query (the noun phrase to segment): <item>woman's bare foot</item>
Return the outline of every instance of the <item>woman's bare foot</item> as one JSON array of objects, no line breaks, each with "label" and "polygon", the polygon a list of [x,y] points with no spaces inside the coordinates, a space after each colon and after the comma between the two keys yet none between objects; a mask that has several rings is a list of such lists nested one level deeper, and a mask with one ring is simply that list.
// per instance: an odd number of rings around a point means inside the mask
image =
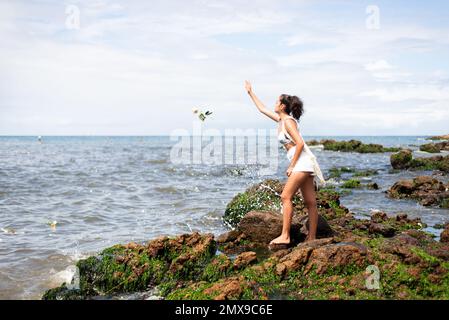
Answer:
[{"label": "woman's bare foot", "polygon": [[283,237],[282,235],[274,239],[270,242],[270,245],[279,244],[290,244],[290,240],[289,236],[288,238],[284,236]]},{"label": "woman's bare foot", "polygon": [[316,238],[316,237],[311,238],[308,234],[306,238],[304,241],[305,242],[309,242],[317,239]]}]

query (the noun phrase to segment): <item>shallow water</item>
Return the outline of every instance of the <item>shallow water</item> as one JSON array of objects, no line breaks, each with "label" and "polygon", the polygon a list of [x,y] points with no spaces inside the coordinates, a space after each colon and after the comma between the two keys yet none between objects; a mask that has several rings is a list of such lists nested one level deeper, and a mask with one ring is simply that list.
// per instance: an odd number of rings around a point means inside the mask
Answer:
[{"label": "shallow water", "polygon": [[[280,152],[278,169],[270,175],[260,175],[260,165],[231,164],[225,165],[173,164],[170,160],[171,147],[176,144],[167,137],[43,137],[43,144],[38,143],[36,137],[0,137],[0,299],[39,299],[44,290],[69,280],[73,273],[71,267],[78,260],[113,244],[133,241],[142,242],[163,235],[176,235],[195,231],[219,234],[227,230],[220,221],[226,205],[235,195],[251,185],[267,178],[285,179],[284,171],[288,165],[284,151]],[[358,154],[323,151],[320,147],[312,147],[325,176],[330,168],[344,166],[359,169],[378,169],[379,174],[369,178],[380,186],[381,190],[355,190],[342,198],[342,204],[361,217],[368,216],[373,209],[384,210],[389,213],[405,212],[413,217],[420,217],[430,225],[449,221],[449,210],[423,207],[413,201],[387,199],[383,193],[397,180],[431,172],[412,172],[390,173],[389,154]],[[417,151],[417,145],[428,142],[422,137],[303,137],[307,140],[329,138],[340,140],[359,139],[366,143],[378,143],[387,146],[407,146]],[[57,221],[55,229],[49,226],[50,221]],[[430,156],[418,151],[414,156]],[[248,148],[247,153],[251,156],[252,148]],[[437,179],[448,181],[446,176]],[[441,231],[428,229],[436,234]]]}]

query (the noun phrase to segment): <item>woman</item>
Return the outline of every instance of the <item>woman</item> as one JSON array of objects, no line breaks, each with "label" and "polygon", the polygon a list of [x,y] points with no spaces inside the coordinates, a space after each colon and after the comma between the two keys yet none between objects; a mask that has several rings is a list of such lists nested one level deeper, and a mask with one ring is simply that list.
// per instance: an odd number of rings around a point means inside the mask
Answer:
[{"label": "woman", "polygon": [[279,245],[290,245],[290,229],[293,212],[293,208],[292,199],[299,188],[308,211],[309,219],[309,230],[308,235],[305,241],[310,241],[316,239],[316,234],[318,219],[318,214],[314,181],[315,177],[318,177],[321,183],[325,184],[324,179],[315,157],[301,136],[298,129],[297,122],[303,113],[303,103],[297,96],[293,96],[282,94],[278,99],[275,105],[274,112],[267,109],[259,99],[255,95],[249,82],[245,80],[245,88],[258,109],[262,113],[278,123],[278,138],[280,142],[286,148],[288,157],[290,164],[286,172],[288,179],[285,185],[281,196],[283,215],[283,223],[282,234],[270,242],[270,246]]}]

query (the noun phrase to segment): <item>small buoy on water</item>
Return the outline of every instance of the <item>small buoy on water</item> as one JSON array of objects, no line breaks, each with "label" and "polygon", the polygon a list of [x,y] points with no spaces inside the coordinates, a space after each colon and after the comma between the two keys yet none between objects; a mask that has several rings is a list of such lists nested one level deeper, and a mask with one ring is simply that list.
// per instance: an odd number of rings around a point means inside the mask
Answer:
[{"label": "small buoy on water", "polygon": [[56,229],[57,221],[52,221],[48,222],[48,224],[52,229]]}]

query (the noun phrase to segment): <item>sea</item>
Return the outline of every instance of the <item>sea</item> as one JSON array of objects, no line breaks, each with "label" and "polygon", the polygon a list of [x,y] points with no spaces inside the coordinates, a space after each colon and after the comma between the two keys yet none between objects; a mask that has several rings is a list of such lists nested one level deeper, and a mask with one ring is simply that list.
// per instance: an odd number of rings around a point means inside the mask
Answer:
[{"label": "sea", "polygon": [[[23,136],[0,136],[0,299],[40,299],[45,290],[71,280],[76,262],[117,243],[144,242],[163,235],[174,236],[195,231],[219,235],[229,229],[221,222],[226,206],[233,197],[250,186],[268,178],[286,180],[285,171],[288,165],[285,150],[275,149],[269,165],[254,160],[260,141],[252,139],[241,140],[238,136],[222,138],[222,150],[232,156],[225,161],[194,161],[195,156],[181,156],[173,151],[181,142],[169,136]],[[359,170],[378,169],[378,175],[363,178],[364,182],[376,182],[380,190],[357,189],[344,193],[340,202],[361,219],[367,218],[377,209],[393,215],[403,211],[411,217],[420,217],[428,226],[427,231],[438,237],[441,230],[432,227],[449,221],[449,209],[422,207],[417,201],[388,199],[384,192],[397,181],[421,175],[432,175],[431,171],[409,171],[391,172],[390,153],[366,154],[326,151],[320,146],[311,146],[325,177],[332,167],[347,167]],[[419,151],[419,145],[427,143],[426,136],[304,136],[305,141],[325,139],[346,140],[355,139],[367,143],[375,143],[390,147],[404,147],[412,149],[415,157],[427,157],[433,155]],[[328,183],[339,188],[341,181],[332,178]],[[449,180],[447,175],[435,177],[444,182]],[[242,150],[237,145],[247,145]]]}]

